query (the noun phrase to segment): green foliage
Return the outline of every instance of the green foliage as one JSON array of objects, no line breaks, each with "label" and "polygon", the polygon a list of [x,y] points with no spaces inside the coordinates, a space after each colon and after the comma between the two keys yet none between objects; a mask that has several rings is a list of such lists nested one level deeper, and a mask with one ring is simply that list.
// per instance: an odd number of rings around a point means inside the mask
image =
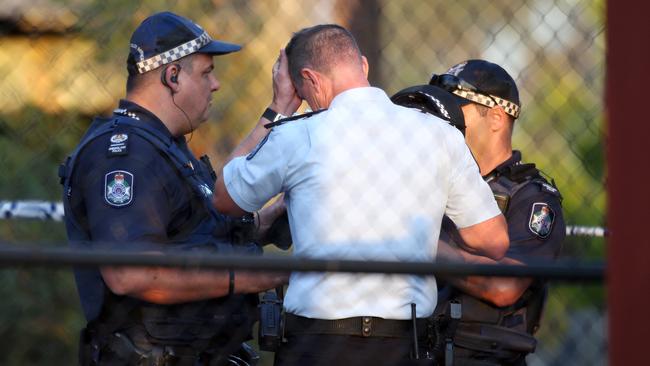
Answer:
[{"label": "green foliage", "polygon": [[46,269],[13,270],[3,269],[0,273],[0,306],[0,339],[6,340],[0,343],[0,365],[72,365],[76,363],[77,334],[83,325],[83,320],[71,272]]},{"label": "green foliage", "polygon": [[[33,269],[0,269],[0,322],[0,339],[8,340],[0,344],[0,365],[49,365],[54,359],[56,364],[75,364],[78,333],[84,323],[72,274],[70,270]],[[50,115],[34,107],[27,107],[15,115],[0,115],[0,165],[4,173],[0,179],[0,199],[23,199],[60,200],[61,188],[58,182],[57,168],[83,133],[82,126],[88,118],[74,113],[59,115]],[[58,222],[17,220],[0,220],[0,241],[18,243],[64,243],[66,239],[64,226]]]},{"label": "green foliage", "polygon": [[82,126],[88,123],[89,118],[72,112],[60,115],[52,115],[32,106],[27,106],[16,115],[0,115],[0,166],[4,172],[0,181],[0,197],[4,200],[31,198],[29,199],[56,200],[60,199],[60,187],[57,176],[57,168],[78,141],[83,132]]}]

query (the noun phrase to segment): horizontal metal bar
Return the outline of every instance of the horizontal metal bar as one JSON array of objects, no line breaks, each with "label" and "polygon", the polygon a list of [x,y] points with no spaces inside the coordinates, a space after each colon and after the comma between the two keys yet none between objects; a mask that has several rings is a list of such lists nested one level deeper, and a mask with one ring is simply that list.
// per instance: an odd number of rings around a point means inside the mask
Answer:
[{"label": "horizontal metal bar", "polygon": [[101,250],[73,250],[66,248],[17,247],[0,245],[0,267],[21,267],[28,266],[51,267],[95,267],[100,265],[123,266],[154,266],[205,269],[224,269],[268,271],[333,272],[366,273],[380,273],[459,276],[466,275],[521,277],[537,277],[565,281],[600,281],[604,280],[605,266],[602,262],[589,263],[563,260],[555,262],[535,262],[525,266],[515,265],[495,265],[440,262],[402,262],[380,261],[340,260],[298,258],[293,256],[275,255],[256,256],[183,253],[174,252],[172,256],[158,253],[124,252]]}]

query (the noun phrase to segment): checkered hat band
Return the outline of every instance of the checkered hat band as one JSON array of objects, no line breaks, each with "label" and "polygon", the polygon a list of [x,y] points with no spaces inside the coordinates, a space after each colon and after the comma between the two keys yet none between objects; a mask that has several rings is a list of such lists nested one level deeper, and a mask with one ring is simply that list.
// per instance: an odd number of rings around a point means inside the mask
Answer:
[{"label": "checkered hat band", "polygon": [[138,72],[141,74],[155,69],[161,66],[172,62],[196,52],[211,41],[211,37],[205,31],[201,36],[162,53],[137,63]]},{"label": "checkered hat band", "polygon": [[503,108],[505,112],[515,118],[518,118],[520,110],[519,106],[517,104],[495,96],[491,96],[492,98],[485,95],[463,89],[459,89],[452,92],[454,94],[471,101],[491,108],[495,106],[494,100],[499,106]]}]

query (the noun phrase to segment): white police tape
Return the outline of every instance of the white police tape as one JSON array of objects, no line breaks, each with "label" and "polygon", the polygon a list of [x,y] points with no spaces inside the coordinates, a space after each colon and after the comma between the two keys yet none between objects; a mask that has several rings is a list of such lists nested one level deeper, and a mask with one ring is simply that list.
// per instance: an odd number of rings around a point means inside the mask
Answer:
[{"label": "white police tape", "polygon": [[602,227],[592,226],[588,226],[568,225],[566,228],[566,236],[578,236],[599,237],[603,237],[608,236],[608,232],[606,228]]},{"label": "white police tape", "polygon": [[63,204],[60,202],[55,202],[31,200],[27,200],[23,201],[0,201],[0,218],[8,219],[13,218],[20,218],[62,221],[64,214]]},{"label": "white police tape", "polygon": [[[63,204],[60,202],[29,200],[24,201],[0,201],[0,219],[20,218],[23,219],[38,219],[45,220],[62,221],[64,214]],[[566,236],[604,237],[608,234],[606,228],[595,226],[589,226],[567,225],[566,230]]]}]

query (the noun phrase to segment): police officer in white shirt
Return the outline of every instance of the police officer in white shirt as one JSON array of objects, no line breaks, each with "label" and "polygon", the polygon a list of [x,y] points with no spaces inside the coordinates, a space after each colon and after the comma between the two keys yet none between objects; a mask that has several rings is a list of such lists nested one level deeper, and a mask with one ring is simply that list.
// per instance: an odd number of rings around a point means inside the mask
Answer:
[{"label": "police officer in white shirt", "polygon": [[[368,65],[351,34],[339,25],[317,25],[295,33],[274,67],[274,101],[255,128],[232,155],[216,185],[215,203],[219,211],[233,215],[254,212],[279,193],[284,192],[294,246],[294,255],[307,258],[402,261],[431,261],[435,258],[442,216],[446,214],[456,223],[468,251],[496,259],[501,258],[509,246],[506,224],[488,186],[483,180],[460,132],[446,123],[432,123],[433,116],[393,104],[383,90],[370,86],[367,79]],[[425,334],[424,318],[431,315],[437,303],[435,277],[383,274],[292,273],[284,304],[286,313],[285,337],[289,340],[276,354],[276,365],[387,365],[415,363],[413,351],[413,314],[417,317],[417,333]],[[304,116],[280,119],[297,111],[301,100],[306,100],[313,112]]]}]

